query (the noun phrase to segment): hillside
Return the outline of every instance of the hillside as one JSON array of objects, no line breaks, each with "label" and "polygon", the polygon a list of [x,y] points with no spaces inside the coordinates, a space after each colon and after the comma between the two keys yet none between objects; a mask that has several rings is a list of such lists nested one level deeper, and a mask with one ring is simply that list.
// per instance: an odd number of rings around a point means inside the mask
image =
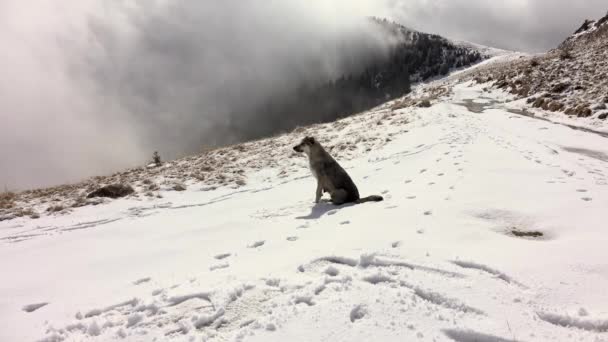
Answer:
[{"label": "hillside", "polygon": [[[608,204],[608,150],[603,136],[524,116],[510,108],[516,96],[460,80],[469,69],[448,78],[416,86],[410,95],[339,121],[300,128],[292,133],[213,151],[145,170],[130,171],[113,177],[134,184],[138,193],[106,204],[68,209],[34,220],[24,217],[0,222],[0,270],[11,277],[0,284],[0,340],[87,341],[286,341],[370,341],[599,341],[608,340],[608,302],[604,296],[608,275],[605,265],[605,209]],[[315,135],[351,174],[363,195],[383,194],[385,202],[336,207],[325,203],[314,205],[314,183],[305,159],[290,149],[305,135]],[[510,54],[482,64],[482,68],[516,58]],[[197,170],[215,186],[185,176]],[[184,182],[185,191],[172,190],[175,181]]]},{"label": "hillside", "polygon": [[[103,203],[105,199],[85,197],[90,193],[102,186],[116,183],[129,184],[136,190],[132,197],[141,199],[162,196],[160,191],[175,188],[176,184],[212,188],[220,186],[241,187],[247,182],[246,175],[260,168],[262,164],[249,157],[241,158],[242,153],[257,148],[263,148],[271,166],[284,155],[278,147],[277,139],[266,140],[263,147],[257,142],[246,142],[291,131],[298,127],[332,121],[368,110],[389,100],[401,97],[409,92],[411,84],[446,75],[451,70],[466,67],[491,55],[486,47],[451,42],[445,38],[408,29],[401,25],[383,19],[371,18],[372,22],[380,26],[387,36],[391,36],[395,43],[387,54],[378,54],[363,64],[337,79],[317,84],[302,84],[293,91],[278,94],[257,105],[253,104],[246,107],[248,118],[255,118],[255,124],[249,120],[237,120],[243,113],[236,112],[229,115],[227,121],[232,122],[230,127],[218,128],[218,133],[225,129],[245,140],[242,144],[210,149],[200,154],[167,163],[160,168],[141,167],[127,170],[108,176],[95,177],[79,183],[16,193],[0,194],[0,221],[24,217],[35,218],[46,215],[68,214],[74,208]],[[385,137],[367,137],[363,146],[336,146],[337,150],[377,148],[383,145]],[[264,121],[268,125],[258,125]]]},{"label": "hillside", "polygon": [[272,96],[259,104],[248,107],[247,111],[254,113],[255,121],[270,122],[274,124],[263,127],[238,120],[243,113],[231,113],[229,116],[235,119],[230,129],[240,133],[237,135],[250,139],[255,139],[305,125],[322,122],[328,122],[370,109],[389,100],[397,98],[409,92],[411,83],[422,82],[435,77],[443,77],[451,70],[469,66],[490,57],[482,47],[454,43],[440,36],[416,31],[385,19],[369,18],[393,42],[387,51],[375,51],[362,62],[353,56],[353,67],[346,73],[337,78],[315,83],[303,83],[291,90]]},{"label": "hillside", "polygon": [[[605,37],[605,20],[587,23],[557,50],[535,56],[428,38],[453,51],[476,51],[492,57],[468,68],[462,66],[443,78],[411,74],[411,91],[391,98],[370,109],[332,121],[303,126],[265,138],[209,150],[188,157],[53,188],[3,194],[0,198],[0,271],[5,277],[0,284],[0,341],[384,341],[483,342],[548,341],[608,341],[608,283],[606,222],[608,202],[608,132],[598,108],[587,118],[551,111],[542,95],[563,75],[572,75],[571,86],[550,98],[565,104],[592,100],[606,91],[605,82],[586,69],[604,67],[602,44]],[[305,158],[291,149],[305,136],[315,136],[352,176],[362,196],[383,195],[384,202],[337,206],[325,202],[314,204],[315,183]],[[134,192],[118,199],[87,196],[107,184],[130,184]],[[391,28],[403,33],[413,31],[390,24]],[[539,97],[544,105],[532,107]],[[573,58],[561,58],[565,50]]]},{"label": "hillside", "polygon": [[544,54],[529,56],[479,69],[472,73],[466,75],[465,79],[473,79],[478,83],[482,83],[495,88],[504,89],[526,101],[525,107],[535,113],[535,107],[544,111],[537,114],[559,120],[572,122],[596,129],[603,129],[607,128],[608,108],[608,76],[608,15],[596,21],[588,20],[558,47]]}]

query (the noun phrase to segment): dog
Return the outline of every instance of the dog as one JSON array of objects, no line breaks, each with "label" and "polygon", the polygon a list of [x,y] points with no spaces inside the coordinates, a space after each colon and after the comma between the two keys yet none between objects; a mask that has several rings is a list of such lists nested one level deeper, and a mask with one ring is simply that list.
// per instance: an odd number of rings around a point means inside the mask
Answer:
[{"label": "dog", "polygon": [[315,196],[315,203],[319,203],[324,192],[328,192],[331,197],[331,202],[335,205],[341,205],[347,203],[355,203],[357,204],[371,201],[378,202],[383,200],[383,196],[374,195],[361,198],[356,186],[348,174],[338,163],[321,145],[314,137],[304,137],[300,144],[293,147],[294,151],[306,154],[309,160],[309,166],[313,175],[317,181],[317,186]]}]

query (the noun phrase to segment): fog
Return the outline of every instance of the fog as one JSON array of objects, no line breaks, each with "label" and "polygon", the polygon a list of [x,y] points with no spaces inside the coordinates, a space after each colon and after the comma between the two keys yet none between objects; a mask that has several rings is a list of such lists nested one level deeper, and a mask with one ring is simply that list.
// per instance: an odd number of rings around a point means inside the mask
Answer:
[{"label": "fog", "polygon": [[477,0],[390,0],[390,16],[412,27],[422,31],[439,34],[449,38],[465,40],[510,50],[532,52],[543,52],[554,48],[577,29],[585,19],[598,19],[608,12],[608,3],[604,0],[586,0],[582,1],[562,0],[509,0],[499,1]]},{"label": "fog", "polygon": [[0,60],[4,77],[0,81],[2,125],[0,129],[0,186],[19,189],[75,181],[87,176],[104,174],[129,166],[143,165],[157,149],[166,160],[199,151],[204,147],[235,142],[241,139],[239,129],[272,125],[272,122],[260,122],[247,110],[269,96],[277,96],[298,84],[332,78],[364,61],[366,51],[383,52],[392,43],[366,20],[366,16],[375,13],[370,2],[335,1],[313,5],[304,0],[238,1],[112,1],[79,0],[52,4],[42,1],[35,4],[16,1],[3,2],[0,8],[0,38],[5,45]]},{"label": "fog", "polygon": [[270,96],[280,96],[298,85],[335,77],[364,63],[369,54],[383,53],[396,41],[385,36],[366,20],[367,16],[388,17],[416,29],[506,48],[530,51],[541,51],[555,46],[586,17],[598,17],[606,13],[602,1],[588,0],[584,4],[556,0],[490,2],[477,0],[432,1],[426,0],[332,0],[328,1],[268,0],[185,1],[181,0],[64,0],[60,2],[5,0],[0,3],[0,66],[3,76],[0,80],[0,188],[21,189],[72,182],[94,175],[106,174],[127,167],[143,165],[157,149],[166,160],[199,151],[204,147],[235,142],[243,139],[243,128],[250,135],[272,124],[253,115],[251,109]]}]

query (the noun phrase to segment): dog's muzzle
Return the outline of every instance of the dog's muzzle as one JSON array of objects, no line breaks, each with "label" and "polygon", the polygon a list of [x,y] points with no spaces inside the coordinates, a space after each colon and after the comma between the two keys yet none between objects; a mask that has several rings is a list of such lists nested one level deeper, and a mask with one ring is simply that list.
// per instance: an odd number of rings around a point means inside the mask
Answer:
[{"label": "dog's muzzle", "polygon": [[298,152],[302,152],[302,150],[299,145],[298,146],[294,146],[293,149],[294,151]]}]

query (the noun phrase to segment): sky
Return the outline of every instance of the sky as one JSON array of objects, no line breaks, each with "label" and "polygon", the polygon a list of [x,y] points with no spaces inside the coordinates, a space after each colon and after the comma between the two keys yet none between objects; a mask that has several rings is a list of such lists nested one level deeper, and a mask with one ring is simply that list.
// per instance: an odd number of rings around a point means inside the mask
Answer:
[{"label": "sky", "polygon": [[367,16],[387,17],[415,29],[507,49],[536,52],[553,48],[581,24],[583,19],[602,17],[608,8],[604,1],[524,0],[489,1],[471,0],[263,0],[188,1],[182,0],[65,0],[60,2],[4,0],[0,2],[0,72],[3,76],[0,80],[0,189],[23,189],[77,181],[89,176],[107,174],[128,167],[144,165],[157,149],[166,160],[199,151],[205,146],[236,142],[240,138],[233,128],[236,121],[257,125],[272,125],[247,115],[247,108],[271,94],[278,94],[301,81],[312,81],[337,75],[369,50],[384,51],[393,43],[363,19]]}]

